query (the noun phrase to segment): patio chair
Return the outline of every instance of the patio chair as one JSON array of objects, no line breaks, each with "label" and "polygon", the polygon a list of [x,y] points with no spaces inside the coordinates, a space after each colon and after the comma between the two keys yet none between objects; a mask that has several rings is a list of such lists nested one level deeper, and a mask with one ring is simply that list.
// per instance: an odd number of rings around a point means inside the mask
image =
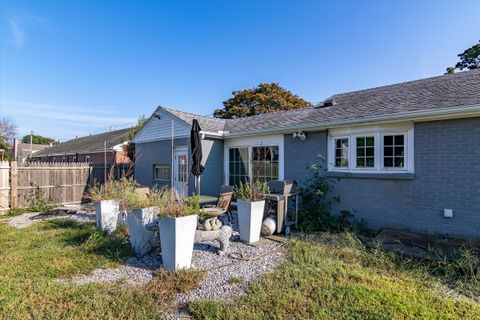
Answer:
[{"label": "patio chair", "polygon": [[232,222],[232,214],[230,209],[230,205],[232,201],[233,195],[233,186],[223,185],[222,185],[220,189],[220,193],[214,206],[204,206],[206,207],[215,208],[219,208],[223,209],[224,213],[229,221],[230,225]]}]

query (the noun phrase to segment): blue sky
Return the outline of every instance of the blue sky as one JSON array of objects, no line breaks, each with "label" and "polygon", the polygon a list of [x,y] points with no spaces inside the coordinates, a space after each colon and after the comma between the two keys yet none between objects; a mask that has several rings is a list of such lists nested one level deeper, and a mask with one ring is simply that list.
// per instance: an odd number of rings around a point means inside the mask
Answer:
[{"label": "blue sky", "polygon": [[443,74],[446,67],[455,64],[458,54],[480,40],[480,2],[388,1],[215,1],[115,1],[4,1],[0,2],[0,116],[13,118],[19,127],[20,136],[30,131],[58,139],[66,139],[99,131],[108,126],[132,123],[141,114],[150,115],[157,105],[161,105],[206,115],[212,113],[235,90],[253,87],[262,82],[276,82],[313,103],[333,94]]}]

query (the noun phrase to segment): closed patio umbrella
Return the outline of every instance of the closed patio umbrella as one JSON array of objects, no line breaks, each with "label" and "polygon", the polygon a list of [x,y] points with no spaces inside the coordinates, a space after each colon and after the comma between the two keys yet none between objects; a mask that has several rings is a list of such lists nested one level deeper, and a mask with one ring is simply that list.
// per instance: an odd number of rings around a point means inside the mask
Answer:
[{"label": "closed patio umbrella", "polygon": [[195,176],[195,180],[196,194],[200,194],[200,177],[203,173],[205,167],[201,164],[202,158],[202,153],[201,138],[200,133],[201,129],[197,120],[193,119],[191,131],[190,136],[191,149],[192,155],[192,168],[191,173]]}]

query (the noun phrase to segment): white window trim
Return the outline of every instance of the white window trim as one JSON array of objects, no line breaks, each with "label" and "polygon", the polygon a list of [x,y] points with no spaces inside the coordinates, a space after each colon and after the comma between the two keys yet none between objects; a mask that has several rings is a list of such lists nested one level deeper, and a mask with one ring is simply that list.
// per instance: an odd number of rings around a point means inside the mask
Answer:
[{"label": "white window trim", "polygon": [[224,143],[224,183],[229,186],[229,149],[234,148],[248,148],[249,155],[248,164],[248,173],[249,179],[252,179],[252,165],[251,156],[253,147],[270,146],[278,146],[279,150],[279,181],[284,179],[284,135],[269,135],[267,136],[262,136],[239,138],[226,139]]},{"label": "white window trim", "polygon": [[[154,181],[161,182],[170,182],[170,178],[172,177],[164,178],[159,178],[157,175],[157,167],[168,167],[168,169],[169,173],[171,169],[171,165],[169,164],[154,164]],[[170,174],[169,174],[170,176],[172,175]]]},{"label": "white window trim", "polygon": [[[414,134],[413,123],[407,122],[405,123],[386,124],[370,126],[360,126],[330,129],[328,137],[328,170],[334,172],[367,173],[377,173],[381,174],[388,173],[414,173]],[[401,134],[405,135],[405,147],[404,151],[405,163],[405,167],[401,169],[399,168],[383,168],[383,135],[399,135]],[[375,166],[372,168],[356,168],[356,137],[373,136],[375,149]],[[349,167],[335,167],[335,150],[334,139],[349,137]]]},{"label": "white window trim", "polygon": [[85,161],[86,163],[90,163],[90,156],[85,156]]},{"label": "white window trim", "polygon": [[[339,136],[334,136],[332,139],[332,155],[333,153],[332,162],[331,161],[332,165],[335,169],[341,170],[345,170],[350,169],[352,165],[351,160],[352,147],[351,144],[351,137],[347,135],[337,135]],[[348,143],[348,166],[344,167],[337,167],[335,166],[336,156],[336,149],[335,140],[339,140],[342,139],[347,139]]]},{"label": "white window trim", "polygon": [[[364,133],[362,134],[355,134],[351,136],[352,141],[351,142],[351,150],[350,155],[352,163],[351,167],[353,170],[357,170],[362,172],[367,171],[375,171],[379,170],[379,157],[378,153],[381,145],[377,133]],[[362,137],[374,137],[374,167],[357,167],[357,158],[356,154],[357,150],[357,139]]]}]

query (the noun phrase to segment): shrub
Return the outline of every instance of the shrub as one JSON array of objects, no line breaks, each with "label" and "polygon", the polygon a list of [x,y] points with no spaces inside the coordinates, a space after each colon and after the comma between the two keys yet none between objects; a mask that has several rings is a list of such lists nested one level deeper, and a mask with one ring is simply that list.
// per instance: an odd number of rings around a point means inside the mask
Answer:
[{"label": "shrub", "polygon": [[331,206],[332,202],[339,202],[341,198],[331,196],[336,180],[325,175],[325,159],[319,154],[317,163],[310,164],[307,168],[309,169],[310,173],[308,177],[301,186],[300,193],[302,201],[299,213],[299,229],[304,232],[325,231],[343,231],[348,230],[358,232],[363,231],[366,227],[364,221],[355,222],[353,213],[347,210],[343,210],[336,214],[331,214]]}]

